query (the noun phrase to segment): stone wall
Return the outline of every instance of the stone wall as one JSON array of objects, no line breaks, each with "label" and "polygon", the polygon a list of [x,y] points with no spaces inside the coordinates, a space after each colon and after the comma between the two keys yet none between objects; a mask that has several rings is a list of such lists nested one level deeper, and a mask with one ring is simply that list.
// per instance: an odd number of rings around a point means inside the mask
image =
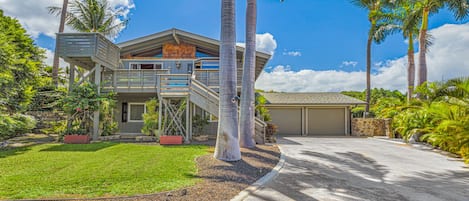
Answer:
[{"label": "stone wall", "polygon": [[384,119],[364,118],[356,118],[352,119],[352,136],[385,136],[392,137],[391,119]]},{"label": "stone wall", "polygon": [[62,120],[66,120],[66,116],[67,115],[62,112],[44,111],[29,111],[25,113],[32,116],[36,119],[37,123],[36,127],[37,128],[33,129],[33,133],[38,133],[40,134],[45,133],[41,130],[51,128],[53,124],[51,123],[56,123]]}]

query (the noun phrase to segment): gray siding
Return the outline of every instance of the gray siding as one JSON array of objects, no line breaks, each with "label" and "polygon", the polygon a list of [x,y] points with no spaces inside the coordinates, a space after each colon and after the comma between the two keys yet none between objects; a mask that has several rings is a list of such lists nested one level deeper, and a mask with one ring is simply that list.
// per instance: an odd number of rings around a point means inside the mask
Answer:
[{"label": "gray siding", "polygon": [[150,99],[155,97],[156,99],[156,93],[148,93],[132,94],[128,94],[120,93],[117,97],[117,109],[115,117],[115,119],[118,123],[119,127],[119,129],[118,133],[141,133],[141,129],[143,126],[143,122],[122,122],[122,107],[123,103],[143,103]]}]

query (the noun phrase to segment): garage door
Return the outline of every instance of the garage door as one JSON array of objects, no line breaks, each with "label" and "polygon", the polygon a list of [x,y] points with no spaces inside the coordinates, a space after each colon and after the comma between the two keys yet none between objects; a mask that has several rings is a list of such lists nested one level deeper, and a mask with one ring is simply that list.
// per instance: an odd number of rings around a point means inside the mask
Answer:
[{"label": "garage door", "polygon": [[270,108],[269,111],[270,114],[272,119],[272,123],[278,126],[278,132],[279,134],[288,135],[301,135],[302,131],[301,118],[301,108],[281,109],[274,108]]},{"label": "garage door", "polygon": [[345,118],[345,108],[309,108],[308,111],[308,135],[345,135],[345,125],[346,127]]}]

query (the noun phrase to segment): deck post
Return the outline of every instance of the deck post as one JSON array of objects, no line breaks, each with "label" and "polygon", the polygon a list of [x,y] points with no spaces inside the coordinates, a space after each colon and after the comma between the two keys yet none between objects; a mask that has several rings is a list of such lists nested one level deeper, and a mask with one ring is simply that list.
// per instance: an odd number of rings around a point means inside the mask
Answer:
[{"label": "deck post", "polygon": [[159,103],[159,108],[158,113],[159,111],[158,122],[158,133],[160,137],[163,133],[162,128],[162,124],[163,108],[163,104],[162,99],[160,95],[158,95]]},{"label": "deck post", "polygon": [[[98,111],[94,111],[93,120],[93,129],[92,138],[93,140],[97,140],[99,136],[99,124],[100,112],[98,108]],[[101,85],[100,87],[101,81],[101,64],[97,63],[96,62],[95,71],[95,76],[94,83],[97,87],[97,92],[100,96],[101,89],[100,91]],[[98,102],[98,106],[99,108],[99,104]]]},{"label": "deck post", "polygon": [[70,63],[70,67],[69,72],[70,70],[69,83],[69,90],[68,88],[69,93],[71,92],[74,86],[73,86],[75,83],[75,68],[76,68],[74,64],[72,63]]},{"label": "deck post", "polygon": [[188,96],[186,99],[186,128],[185,139],[185,143],[189,143],[190,133],[189,129],[191,119],[190,116],[190,100]]}]

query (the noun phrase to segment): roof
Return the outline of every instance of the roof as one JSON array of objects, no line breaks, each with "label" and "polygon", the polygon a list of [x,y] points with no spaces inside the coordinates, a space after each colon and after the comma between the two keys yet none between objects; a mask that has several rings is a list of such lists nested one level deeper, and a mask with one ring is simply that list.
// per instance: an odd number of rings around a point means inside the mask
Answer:
[{"label": "roof", "polygon": [[[171,29],[156,33],[131,40],[117,44],[121,49],[121,55],[132,54],[144,54],[153,52],[157,49],[161,49],[164,44],[169,42],[172,43],[184,43],[191,44],[196,46],[198,50],[217,55],[219,54],[220,41],[215,39],[210,38],[192,33],[173,28]],[[258,77],[264,68],[269,59],[270,59],[271,55],[263,52],[257,51],[256,54],[256,78]],[[242,61],[243,56],[245,48],[240,46],[236,46],[237,54],[238,61]]]},{"label": "roof", "polygon": [[332,92],[325,92],[303,93],[265,93],[261,93],[266,99],[268,105],[296,105],[300,104],[309,105],[357,105],[366,104],[366,102],[357,99],[340,93]]}]

